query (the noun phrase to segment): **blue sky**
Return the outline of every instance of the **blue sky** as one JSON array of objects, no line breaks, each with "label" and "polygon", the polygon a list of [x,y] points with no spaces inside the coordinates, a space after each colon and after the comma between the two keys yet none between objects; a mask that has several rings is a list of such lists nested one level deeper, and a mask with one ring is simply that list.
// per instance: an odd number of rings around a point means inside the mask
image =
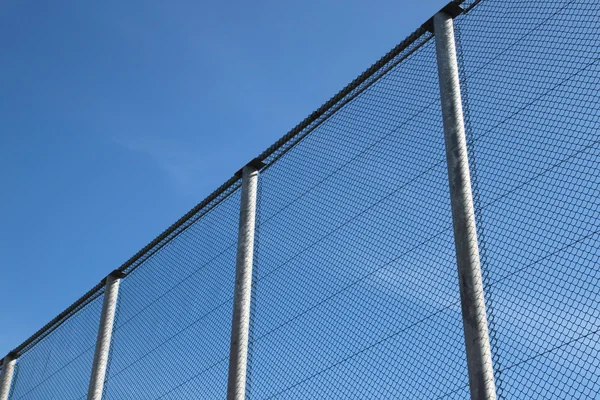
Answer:
[{"label": "blue sky", "polygon": [[99,281],[232,175],[238,168],[284,134],[438,10],[446,1],[395,2],[378,0],[365,7],[362,1],[294,2],[263,1],[228,3],[210,2],[108,1],[100,3],[72,1],[44,2],[5,0],[0,5],[0,42],[4,53],[0,61],[0,149],[2,228],[0,232],[0,273],[5,304],[0,315],[0,356],[7,353]]}]

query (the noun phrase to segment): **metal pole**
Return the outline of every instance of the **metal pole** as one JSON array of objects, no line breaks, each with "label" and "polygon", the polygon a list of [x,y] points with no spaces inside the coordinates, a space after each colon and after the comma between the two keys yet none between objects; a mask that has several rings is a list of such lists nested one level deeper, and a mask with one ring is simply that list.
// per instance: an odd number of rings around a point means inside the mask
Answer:
[{"label": "metal pole", "polygon": [[10,353],[3,359],[2,368],[2,372],[0,376],[0,400],[8,400],[10,392],[14,371],[16,360],[16,354]]},{"label": "metal pole", "polygon": [[109,354],[115,316],[120,280],[122,273],[118,271],[115,271],[106,277],[103,305],[102,309],[93,362],[87,398],[89,400],[101,400],[103,392],[105,378]]},{"label": "metal pole", "polygon": [[453,16],[444,9],[433,17],[444,132],[453,224],[460,292],[462,314],[471,400],[492,400],[496,397],[483,288],[473,203],[461,97],[453,25]]},{"label": "metal pole", "polygon": [[245,400],[249,331],[251,294],[256,207],[258,176],[258,170],[261,164],[255,160],[242,169],[242,188],[237,248],[236,271],[234,294],[234,302],[231,335],[227,396],[227,400]]}]

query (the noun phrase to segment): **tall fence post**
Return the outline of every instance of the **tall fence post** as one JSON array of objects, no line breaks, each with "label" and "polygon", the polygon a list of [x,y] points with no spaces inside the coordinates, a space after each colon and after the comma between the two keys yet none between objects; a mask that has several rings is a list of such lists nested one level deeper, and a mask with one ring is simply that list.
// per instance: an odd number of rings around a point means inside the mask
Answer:
[{"label": "tall fence post", "polygon": [[452,214],[464,333],[471,399],[476,400],[496,400],[495,386],[488,330],[473,203],[459,78],[454,35],[453,17],[463,11],[456,5],[451,3],[433,17],[443,122]]},{"label": "tall fence post", "polygon": [[229,364],[227,395],[227,400],[244,400],[245,396],[249,335],[250,312],[255,224],[258,180],[258,170],[262,164],[259,160],[254,160],[241,170],[242,184],[240,212],[236,264],[236,271],[234,293],[234,303],[232,321]]},{"label": "tall fence post", "polygon": [[2,365],[2,371],[0,375],[0,400],[8,400],[9,395],[13,378],[14,370],[15,365],[17,356],[12,352],[4,357]]},{"label": "tall fence post", "polygon": [[116,310],[119,287],[122,274],[118,271],[114,271],[106,277],[106,279],[103,304],[97,338],[88,392],[87,400],[101,400],[103,392],[111,341]]}]

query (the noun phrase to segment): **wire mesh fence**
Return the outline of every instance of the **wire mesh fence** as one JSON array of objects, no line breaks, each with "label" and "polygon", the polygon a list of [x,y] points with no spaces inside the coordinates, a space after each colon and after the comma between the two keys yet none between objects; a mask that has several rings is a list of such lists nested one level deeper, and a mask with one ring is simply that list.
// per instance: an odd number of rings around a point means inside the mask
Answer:
[{"label": "wire mesh fence", "polygon": [[[427,23],[310,117],[259,157],[265,163],[259,177],[246,399],[329,398],[369,398],[464,399],[470,396],[458,284],[434,38]],[[600,9],[595,1],[485,0],[463,2],[466,13],[454,18],[458,60],[497,396],[505,399],[594,398],[600,393],[599,331],[600,275]],[[103,399],[209,399],[226,397],[241,194],[239,176],[233,178],[120,268],[122,274]],[[104,291],[101,285],[19,348],[9,399],[86,399]]]},{"label": "wire mesh fence", "polygon": [[396,57],[402,61],[323,123],[261,175],[256,274],[250,398],[291,398],[438,397],[468,385],[464,357],[460,308],[456,286],[456,271],[440,109],[434,43],[426,33],[415,45]]},{"label": "wire mesh fence", "polygon": [[80,308],[71,316],[49,333],[26,349],[19,358],[15,368],[12,389],[10,396],[11,400],[63,399],[68,400],[85,399],[87,393],[97,332],[103,297],[101,291],[96,297]]},{"label": "wire mesh fence", "polygon": [[484,263],[487,274],[487,296],[491,297],[494,332],[495,371],[500,397],[513,399],[594,398],[600,391],[598,357],[599,321],[599,255],[600,121],[600,11],[597,1],[494,1],[486,0],[456,22],[461,38],[464,72],[463,86],[468,94],[471,138],[476,159],[480,203],[478,209],[485,231],[480,233],[486,252]]},{"label": "wire mesh fence", "polygon": [[116,321],[112,340],[111,359],[105,385],[104,399],[175,399],[198,398],[196,393],[203,393],[205,398],[225,397],[228,355],[239,204],[239,188],[230,191],[210,210],[124,279],[121,285]]}]

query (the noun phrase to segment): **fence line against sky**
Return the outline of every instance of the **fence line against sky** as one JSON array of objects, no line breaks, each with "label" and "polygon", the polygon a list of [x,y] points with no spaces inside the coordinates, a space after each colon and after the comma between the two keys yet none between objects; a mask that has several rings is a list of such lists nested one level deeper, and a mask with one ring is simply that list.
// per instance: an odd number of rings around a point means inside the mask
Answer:
[{"label": "fence line against sky", "polygon": [[[242,175],[236,175],[118,269],[120,281],[102,394],[103,399],[292,398],[470,398],[493,398],[488,394],[475,395],[469,382],[448,177],[435,38],[431,20],[257,158],[262,163],[258,180],[246,385],[240,393],[227,393],[231,331],[242,192]],[[600,393],[600,307],[600,11],[595,1],[485,0],[458,2],[467,11],[454,17],[454,34],[481,266],[496,397],[509,399],[593,398]],[[0,399],[83,399],[87,396],[105,293],[103,281],[3,359]]]}]

